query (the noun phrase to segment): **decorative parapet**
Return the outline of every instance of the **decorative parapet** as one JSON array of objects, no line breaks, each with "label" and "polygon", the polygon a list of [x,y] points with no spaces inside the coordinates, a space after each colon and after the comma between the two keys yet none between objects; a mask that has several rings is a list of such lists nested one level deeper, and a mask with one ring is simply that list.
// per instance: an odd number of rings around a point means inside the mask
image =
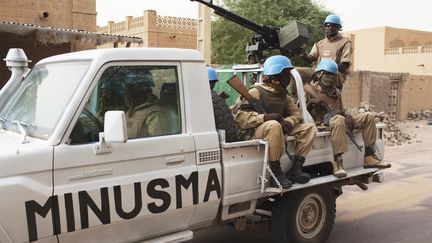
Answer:
[{"label": "decorative parapet", "polygon": [[[166,16],[159,16],[159,14],[156,18],[156,27],[160,30],[174,30],[197,31],[198,20],[190,18],[185,18]],[[145,26],[145,16],[141,16],[134,18],[129,18],[128,21],[124,21],[113,23],[115,22],[108,22],[108,26],[98,27],[98,32],[105,33],[111,33],[109,34],[117,33],[121,33],[130,30],[135,30],[139,29],[142,30]]]},{"label": "decorative parapet", "polygon": [[167,16],[163,17],[158,15],[157,18],[156,22],[157,26],[161,29],[180,29],[191,30],[196,31],[198,23],[196,19],[186,18],[175,17]]},{"label": "decorative parapet", "polygon": [[420,46],[413,46],[409,47],[403,47],[402,50],[402,54],[412,54],[421,53],[421,48],[420,51],[419,53],[419,48],[420,48],[422,47]]},{"label": "decorative parapet", "polygon": [[98,32],[103,33],[108,33],[108,26],[103,26],[105,27],[98,27],[97,30]]},{"label": "decorative parapet", "polygon": [[403,48],[386,48],[385,51],[385,55],[396,55],[400,54],[400,50],[398,50]]},{"label": "decorative parapet", "polygon": [[423,46],[422,49],[422,53],[432,53],[432,45],[428,45],[430,46]]},{"label": "decorative parapet", "polygon": [[117,33],[122,32],[127,30],[126,21],[122,21],[120,22],[114,23],[111,30],[113,33]]},{"label": "decorative parapet", "polygon": [[144,18],[145,20],[144,16],[139,16],[141,17],[132,18],[130,24],[130,29],[136,29],[143,28],[144,26]]},{"label": "decorative parapet", "polygon": [[427,45],[429,46],[412,46],[406,47],[390,48],[386,48],[385,51],[385,55],[393,55],[412,54],[417,54],[428,53],[432,53],[432,45]]}]

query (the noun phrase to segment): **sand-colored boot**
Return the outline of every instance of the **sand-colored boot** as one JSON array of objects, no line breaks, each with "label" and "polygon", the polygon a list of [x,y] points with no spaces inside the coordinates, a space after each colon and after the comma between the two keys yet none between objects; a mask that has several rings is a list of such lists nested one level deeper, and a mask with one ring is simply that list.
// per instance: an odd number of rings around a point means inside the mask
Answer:
[{"label": "sand-colored boot", "polygon": [[333,172],[334,176],[338,178],[342,178],[347,176],[347,174],[343,166],[343,160],[341,155],[335,155],[334,158],[333,168]]},{"label": "sand-colored boot", "polygon": [[390,168],[391,166],[391,164],[380,160],[376,154],[374,150],[371,146],[367,146],[365,149],[364,164],[364,168],[380,168],[378,169]]},{"label": "sand-colored boot", "polygon": [[364,157],[364,168],[380,168],[378,169],[390,168],[391,166],[391,164],[380,160],[381,159],[378,159],[376,155],[369,155]]}]

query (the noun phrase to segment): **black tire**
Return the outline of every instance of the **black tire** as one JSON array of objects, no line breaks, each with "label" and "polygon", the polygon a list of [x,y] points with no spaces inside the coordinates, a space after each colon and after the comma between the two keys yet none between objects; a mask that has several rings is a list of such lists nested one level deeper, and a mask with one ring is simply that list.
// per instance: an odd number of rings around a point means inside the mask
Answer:
[{"label": "black tire", "polygon": [[213,105],[213,110],[215,119],[216,129],[223,130],[225,130],[225,138],[227,142],[232,142],[237,141],[237,125],[234,120],[233,116],[229,108],[222,97],[219,96],[216,92],[212,90],[211,92]]},{"label": "black tire", "polygon": [[280,199],[275,202],[272,214],[272,231],[276,234],[276,238],[279,242],[308,243],[317,243],[326,242],[333,228],[336,212],[336,199],[333,190],[327,186],[321,186],[313,188],[290,192]]}]

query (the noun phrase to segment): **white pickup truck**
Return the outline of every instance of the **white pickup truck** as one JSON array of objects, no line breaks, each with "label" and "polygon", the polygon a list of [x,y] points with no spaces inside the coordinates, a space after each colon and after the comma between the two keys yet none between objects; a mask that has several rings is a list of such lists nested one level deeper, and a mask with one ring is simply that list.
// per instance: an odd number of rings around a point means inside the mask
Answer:
[{"label": "white pickup truck", "polygon": [[[296,184],[288,190],[268,187],[267,141],[258,140],[226,142],[224,132],[216,129],[206,68],[202,55],[196,50],[147,48],[127,49],[99,49],[54,56],[39,61],[28,74],[20,67],[0,93],[0,242],[137,242],[149,240],[153,242],[182,242],[193,238],[193,230],[228,223],[244,231],[252,222],[268,224],[282,242],[324,242],[329,235],[334,223],[336,197],[342,194],[342,186],[356,184],[366,190],[369,182],[382,182],[382,173],[376,169],[363,169],[363,155],[351,142],[349,152],[344,155],[348,177],[339,179],[332,175],[332,152],[328,132],[319,132],[304,167],[314,178],[307,184]],[[167,109],[170,114],[170,129],[148,134],[128,134],[130,96],[125,84],[131,77],[141,77],[151,75],[154,83],[149,84],[158,105]],[[382,156],[383,149],[382,126],[378,125],[378,145]],[[291,163],[286,155],[281,160],[283,170],[287,170]],[[288,149],[293,154],[293,137],[287,137]],[[361,133],[356,133],[356,141],[362,146]],[[301,82],[298,75],[294,75],[297,82]]]}]

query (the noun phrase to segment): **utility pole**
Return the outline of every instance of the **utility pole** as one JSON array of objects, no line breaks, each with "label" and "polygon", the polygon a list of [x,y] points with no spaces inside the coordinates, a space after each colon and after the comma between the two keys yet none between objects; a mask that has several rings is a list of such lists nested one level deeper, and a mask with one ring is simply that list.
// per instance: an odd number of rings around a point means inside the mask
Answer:
[{"label": "utility pole", "polygon": [[197,40],[197,49],[203,54],[206,64],[209,65],[211,64],[211,9],[208,7],[202,4],[198,4],[198,17]]}]

